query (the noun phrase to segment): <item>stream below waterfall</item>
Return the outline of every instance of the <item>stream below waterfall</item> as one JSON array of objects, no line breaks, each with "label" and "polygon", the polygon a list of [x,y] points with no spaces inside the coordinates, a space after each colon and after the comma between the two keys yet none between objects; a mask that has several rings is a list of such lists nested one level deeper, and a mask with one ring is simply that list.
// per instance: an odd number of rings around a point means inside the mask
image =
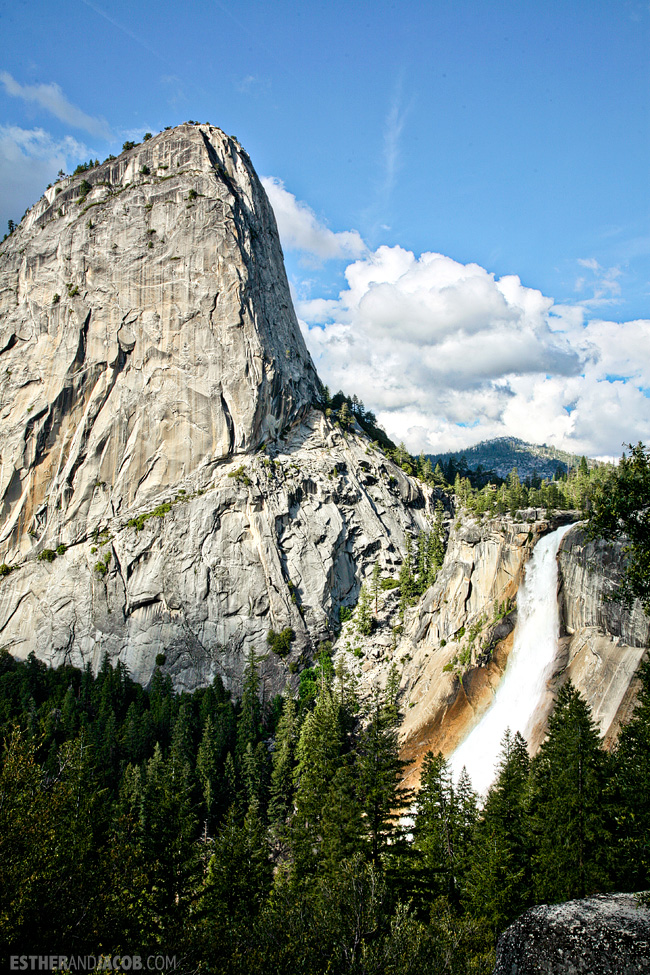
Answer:
[{"label": "stream below waterfall", "polygon": [[519,731],[527,740],[535,720],[537,709],[543,697],[556,653],[559,635],[559,614],[557,598],[557,554],[561,539],[572,526],[568,524],[543,537],[538,541],[526,566],[524,579],[517,593],[517,619],[512,650],[508,659],[504,675],[489,709],[449,758],[454,780],[466,768],[475,789],[484,795],[496,776],[496,765],[504,732],[509,728],[512,733]]}]

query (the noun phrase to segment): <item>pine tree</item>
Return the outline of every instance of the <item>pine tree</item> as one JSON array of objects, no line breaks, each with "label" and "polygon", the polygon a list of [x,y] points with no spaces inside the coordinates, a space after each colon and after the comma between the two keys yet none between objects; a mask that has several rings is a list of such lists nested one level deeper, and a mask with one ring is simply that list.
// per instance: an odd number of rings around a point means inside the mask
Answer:
[{"label": "pine tree", "polygon": [[212,718],[209,712],[204,722],[202,739],[197,752],[196,765],[197,778],[201,787],[208,822],[211,822],[212,812],[216,802],[219,790],[218,779],[219,770],[218,765],[218,753]]},{"label": "pine tree", "polygon": [[371,634],[373,627],[373,620],[371,606],[371,598],[365,583],[361,587],[359,599],[356,611],[356,625],[360,634],[367,636]]},{"label": "pine tree", "polygon": [[145,854],[149,863],[157,910],[167,931],[176,931],[182,923],[182,918],[195,888],[198,861],[194,841],[197,823],[191,800],[191,791],[185,767],[176,762],[171,755],[165,761],[160,745],[156,744],[153,757],[147,762],[142,801],[143,842]]},{"label": "pine tree", "polygon": [[261,705],[259,696],[260,684],[257,656],[252,646],[249,651],[246,667],[244,673],[243,688],[237,725],[236,755],[240,764],[249,744],[254,748],[259,740],[261,731]]},{"label": "pine tree", "polygon": [[592,720],[589,706],[568,680],[559,692],[554,710],[549,719],[547,737],[532,763],[531,804],[531,818],[533,853],[534,892],[536,901],[556,901],[585,896],[603,889],[607,882],[606,859],[611,840],[606,804],[602,801],[606,791],[609,768],[608,756],[601,750],[597,731]]},{"label": "pine tree", "polygon": [[201,961],[200,967],[213,972],[247,971],[246,959],[251,947],[251,938],[257,916],[268,894],[271,884],[272,871],[263,824],[255,802],[249,807],[242,821],[234,805],[230,808],[215,838],[213,854],[209,862],[206,880],[201,892],[194,932],[195,950]]},{"label": "pine tree", "polygon": [[242,760],[242,776],[244,784],[246,799],[248,804],[255,803],[261,816],[265,815],[267,799],[269,772],[269,756],[266,744],[260,741],[254,748],[250,742],[246,747]]},{"label": "pine tree", "polygon": [[269,821],[281,828],[286,822],[293,803],[293,773],[297,740],[296,704],[290,694],[286,691],[282,713],[276,732],[272,763],[269,810]]},{"label": "pine tree", "polygon": [[171,745],[170,754],[175,766],[182,769],[185,775],[190,776],[194,767],[194,750],[192,738],[191,717],[191,712],[187,702],[182,702],[172,726]]},{"label": "pine tree", "polygon": [[426,586],[432,586],[444,561],[445,548],[444,544],[445,540],[443,520],[444,516],[444,508],[439,500],[436,505],[436,510],[434,524],[431,532],[429,533],[427,549]]},{"label": "pine tree", "polygon": [[389,688],[390,701],[375,693],[366,725],[359,734],[356,765],[359,783],[358,788],[371,860],[375,865],[379,864],[388,846],[395,843],[402,834],[398,819],[410,802],[410,793],[400,786],[400,778],[406,763],[399,758],[399,744],[398,733],[400,716],[395,704],[395,693]]},{"label": "pine tree", "polygon": [[413,552],[412,540],[410,535],[406,535],[406,549],[403,562],[399,572],[400,602],[400,615],[403,620],[406,609],[410,606],[415,594],[415,583],[412,570]]},{"label": "pine tree", "polygon": [[297,747],[297,762],[294,774],[295,786],[295,813],[291,821],[291,842],[297,876],[306,876],[324,864],[332,864],[336,851],[355,846],[358,817],[355,808],[349,808],[344,817],[336,813],[344,786],[350,802],[354,802],[354,796],[350,793],[346,767],[349,761],[343,754],[343,739],[340,702],[323,676],[314,710],[308,713],[304,719]]},{"label": "pine tree", "polygon": [[650,660],[642,663],[637,675],[641,679],[642,685],[637,698],[637,704],[630,722],[621,731],[615,752],[615,799],[617,808],[616,823],[616,888],[626,890],[647,890],[650,885]]},{"label": "pine tree", "polygon": [[428,536],[426,532],[420,531],[417,538],[417,557],[416,555],[418,576],[417,585],[417,589],[419,593],[424,592],[427,586],[428,566]]},{"label": "pine tree", "polygon": [[476,797],[466,772],[460,776],[458,786],[454,788],[448,763],[441,754],[435,755],[430,751],[425,757],[422,765],[420,787],[415,803],[414,846],[420,857],[420,868],[423,875],[423,887],[429,897],[446,896],[451,904],[458,905],[461,895],[472,833],[475,826],[477,814]]},{"label": "pine tree", "polygon": [[522,505],[522,489],[516,466],[514,467],[508,476],[507,482],[508,486],[507,496],[508,502],[508,506],[511,516],[514,517],[517,511]]},{"label": "pine tree", "polygon": [[518,732],[513,736],[508,729],[502,739],[497,779],[489,791],[474,834],[470,852],[466,901],[473,915],[485,917],[494,933],[501,930],[511,921],[525,910],[530,901],[530,887],[529,852],[527,838],[527,803],[529,764],[526,742]]},{"label": "pine tree", "polygon": [[626,602],[638,597],[642,602],[646,613],[650,613],[650,508],[647,501],[650,496],[650,453],[640,441],[636,446],[630,445],[630,456],[623,455],[619,464],[598,487],[594,493],[588,528],[589,537],[602,537],[606,539],[618,539],[624,533],[626,539],[624,568],[626,573],[618,593]]}]

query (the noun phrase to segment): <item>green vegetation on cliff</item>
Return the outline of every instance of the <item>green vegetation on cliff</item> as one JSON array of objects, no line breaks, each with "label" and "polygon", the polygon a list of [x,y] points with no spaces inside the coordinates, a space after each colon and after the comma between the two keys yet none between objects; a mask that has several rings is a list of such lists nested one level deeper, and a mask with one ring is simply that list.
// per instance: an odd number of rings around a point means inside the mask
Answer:
[{"label": "green vegetation on cliff", "polygon": [[614,539],[624,536],[626,540],[624,551],[626,559],[625,577],[618,595],[626,602],[638,597],[642,602],[646,613],[650,614],[650,453],[641,442],[635,446],[629,445],[629,456],[624,453],[618,466],[608,469],[606,476],[598,485],[592,500],[588,529],[591,537]]}]

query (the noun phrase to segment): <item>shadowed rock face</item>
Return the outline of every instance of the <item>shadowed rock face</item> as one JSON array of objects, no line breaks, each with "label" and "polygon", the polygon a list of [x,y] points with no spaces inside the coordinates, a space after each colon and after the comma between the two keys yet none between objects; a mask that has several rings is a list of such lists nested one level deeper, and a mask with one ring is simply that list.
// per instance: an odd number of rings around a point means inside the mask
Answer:
[{"label": "shadowed rock face", "polygon": [[498,943],[494,975],[636,975],[650,971],[650,909],[638,906],[633,894],[598,895],[596,897],[550,906],[538,906],[526,912],[500,936]]},{"label": "shadowed rock face", "polygon": [[50,188],[0,250],[0,562],[33,551],[34,538],[55,535],[67,544],[81,538],[104,517],[140,506],[197,469],[238,452],[254,450],[300,416],[318,396],[319,383],[293,312],[274,215],[249,159],[236,141],[210,125],[184,125],[149,140],[108,163]]}]

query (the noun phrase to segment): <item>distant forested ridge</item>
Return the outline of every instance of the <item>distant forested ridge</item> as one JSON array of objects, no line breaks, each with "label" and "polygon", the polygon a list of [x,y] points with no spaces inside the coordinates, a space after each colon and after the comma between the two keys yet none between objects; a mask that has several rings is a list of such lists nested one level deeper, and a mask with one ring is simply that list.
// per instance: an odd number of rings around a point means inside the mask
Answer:
[{"label": "distant forested ridge", "polygon": [[[474,472],[480,467],[483,472],[493,472],[497,477],[505,479],[514,467],[523,481],[528,477],[552,478],[558,473],[563,475],[580,464],[581,457],[548,445],[534,445],[512,437],[503,437],[484,441],[460,451],[427,455],[434,466],[439,462],[444,472],[448,472],[450,460],[453,466],[450,479],[452,483],[457,472],[463,477],[470,471]],[[590,466],[594,462],[587,460]]]},{"label": "distant forested ridge", "polygon": [[[412,797],[400,787],[398,679],[395,671],[385,691],[362,708],[349,675],[332,667],[331,646],[324,644],[317,664],[301,673],[298,693],[262,702],[257,657],[249,656],[242,701],[234,703],[219,680],[192,694],[173,692],[162,654],[148,690],[133,682],[122,664],[105,661],[97,674],[67,666],[49,670],[32,656],[22,663],[0,650],[0,870],[0,927],[3,955],[29,953],[127,954],[165,949],[182,972],[390,975],[492,972],[495,935],[528,906],[604,891],[647,889],[650,878],[650,664],[642,669],[643,688],[635,714],[613,753],[603,751],[587,705],[569,683],[561,690],[544,745],[531,762],[520,735],[505,736],[497,781],[482,804],[465,774],[454,784],[443,756],[430,753],[424,761],[420,793]],[[411,807],[414,822],[403,822],[397,812]]]}]

